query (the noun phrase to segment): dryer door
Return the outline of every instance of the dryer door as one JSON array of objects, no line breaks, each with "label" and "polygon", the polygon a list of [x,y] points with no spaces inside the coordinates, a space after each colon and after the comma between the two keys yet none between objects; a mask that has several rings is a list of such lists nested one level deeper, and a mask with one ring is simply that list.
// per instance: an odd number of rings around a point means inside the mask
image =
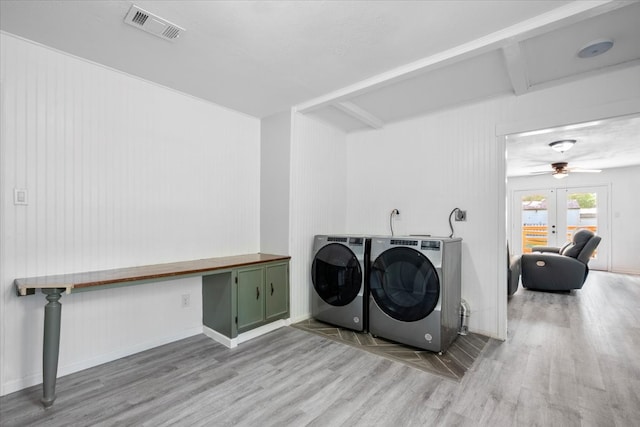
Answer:
[{"label": "dryer door", "polygon": [[372,265],[370,276],[370,292],[379,308],[392,318],[407,322],[420,320],[429,315],[436,307],[439,299],[440,287],[439,279],[435,268],[428,258],[418,251],[405,247],[394,247],[381,253]]},{"label": "dryer door", "polygon": [[315,290],[320,297],[327,303],[334,306],[343,306],[348,304],[354,300],[360,291],[362,283],[362,269],[356,255],[348,248],[342,244],[332,243],[321,248],[317,253],[313,261],[312,268],[312,280]]}]

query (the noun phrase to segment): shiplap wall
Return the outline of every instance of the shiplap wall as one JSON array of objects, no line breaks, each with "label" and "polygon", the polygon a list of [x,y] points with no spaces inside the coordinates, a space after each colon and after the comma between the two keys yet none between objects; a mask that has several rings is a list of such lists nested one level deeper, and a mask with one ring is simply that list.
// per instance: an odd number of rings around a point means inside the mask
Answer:
[{"label": "shiplap wall", "polygon": [[347,139],[349,166],[347,176],[348,187],[347,228],[350,232],[390,235],[389,214],[395,208],[401,212],[394,222],[395,235],[426,234],[434,236],[447,236],[451,233],[448,221],[449,213],[457,207],[467,211],[467,222],[454,222],[455,236],[463,238],[462,296],[472,307],[471,326],[474,331],[496,336],[497,332],[496,314],[498,297],[496,284],[499,268],[496,258],[499,248],[499,197],[498,186],[501,170],[495,137],[494,123],[503,119],[504,109],[499,101],[480,104],[389,125],[379,130],[350,134]]},{"label": "shiplap wall", "polygon": [[[2,116],[1,157],[1,268],[0,279],[2,394],[41,382],[43,294],[17,298],[11,286],[14,278],[259,252],[260,239],[260,124],[259,120],[5,34],[0,35]],[[198,277],[180,280],[62,296],[62,336],[59,369],[61,375],[201,331],[201,289]],[[28,206],[13,206],[13,188],[28,190]],[[190,308],[180,308],[181,294],[191,294]]]},{"label": "shiplap wall", "polygon": [[260,247],[262,252],[286,255],[290,254],[289,247],[290,163],[292,113],[288,111],[261,119],[261,160],[260,227]]},{"label": "shiplap wall", "polygon": [[308,317],[310,313],[311,272],[313,236],[317,234],[345,233],[346,203],[346,172],[348,167],[346,157],[345,133],[335,128],[309,117],[296,113],[293,117],[293,127],[291,149],[290,227],[291,272],[290,276],[291,288],[291,317],[293,321]]},{"label": "shiplap wall", "polygon": [[[637,190],[637,183],[640,183],[640,166],[617,168],[604,170],[597,174],[571,174],[566,178],[559,181],[548,175],[509,178],[508,183],[509,196],[513,197],[513,191],[549,188],[582,187],[607,186],[609,193],[609,216],[607,220],[609,225],[610,271],[620,273],[640,274],[640,229],[637,225],[638,215],[640,211],[640,199],[636,196]],[[511,213],[510,218],[518,218],[515,213]]]}]

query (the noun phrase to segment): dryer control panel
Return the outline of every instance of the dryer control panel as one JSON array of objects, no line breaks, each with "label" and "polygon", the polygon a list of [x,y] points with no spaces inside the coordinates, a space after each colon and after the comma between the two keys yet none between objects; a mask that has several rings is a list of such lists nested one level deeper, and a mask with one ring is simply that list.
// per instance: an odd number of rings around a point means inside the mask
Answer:
[{"label": "dryer control panel", "polygon": [[421,242],[421,249],[424,250],[432,250],[439,251],[441,247],[441,243],[440,241],[430,240],[425,240]]}]

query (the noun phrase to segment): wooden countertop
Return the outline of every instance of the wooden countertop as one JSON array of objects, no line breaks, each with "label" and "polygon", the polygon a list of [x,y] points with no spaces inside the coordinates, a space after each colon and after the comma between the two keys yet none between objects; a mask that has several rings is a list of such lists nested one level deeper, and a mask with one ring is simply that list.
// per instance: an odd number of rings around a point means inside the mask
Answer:
[{"label": "wooden countertop", "polygon": [[258,253],[187,261],[105,270],[26,278],[18,278],[13,281],[19,296],[33,294],[35,289],[54,288],[64,288],[67,294],[73,289],[78,289],[132,282],[148,281],[156,279],[165,279],[186,275],[202,275],[219,270],[235,268],[268,262],[289,260],[290,256]]}]

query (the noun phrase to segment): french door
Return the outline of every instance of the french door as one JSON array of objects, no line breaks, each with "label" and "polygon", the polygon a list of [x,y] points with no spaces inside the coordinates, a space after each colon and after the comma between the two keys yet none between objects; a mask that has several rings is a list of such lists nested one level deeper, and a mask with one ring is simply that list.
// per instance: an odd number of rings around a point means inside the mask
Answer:
[{"label": "french door", "polygon": [[586,228],[591,230],[603,238],[592,260],[589,263],[589,268],[597,270],[608,270],[609,249],[608,222],[608,190],[606,186],[591,187],[552,188],[533,190],[519,190],[513,192],[511,239],[513,245],[511,249],[512,253],[529,253],[534,246],[552,246],[559,247],[570,241],[573,234],[577,229]]}]

